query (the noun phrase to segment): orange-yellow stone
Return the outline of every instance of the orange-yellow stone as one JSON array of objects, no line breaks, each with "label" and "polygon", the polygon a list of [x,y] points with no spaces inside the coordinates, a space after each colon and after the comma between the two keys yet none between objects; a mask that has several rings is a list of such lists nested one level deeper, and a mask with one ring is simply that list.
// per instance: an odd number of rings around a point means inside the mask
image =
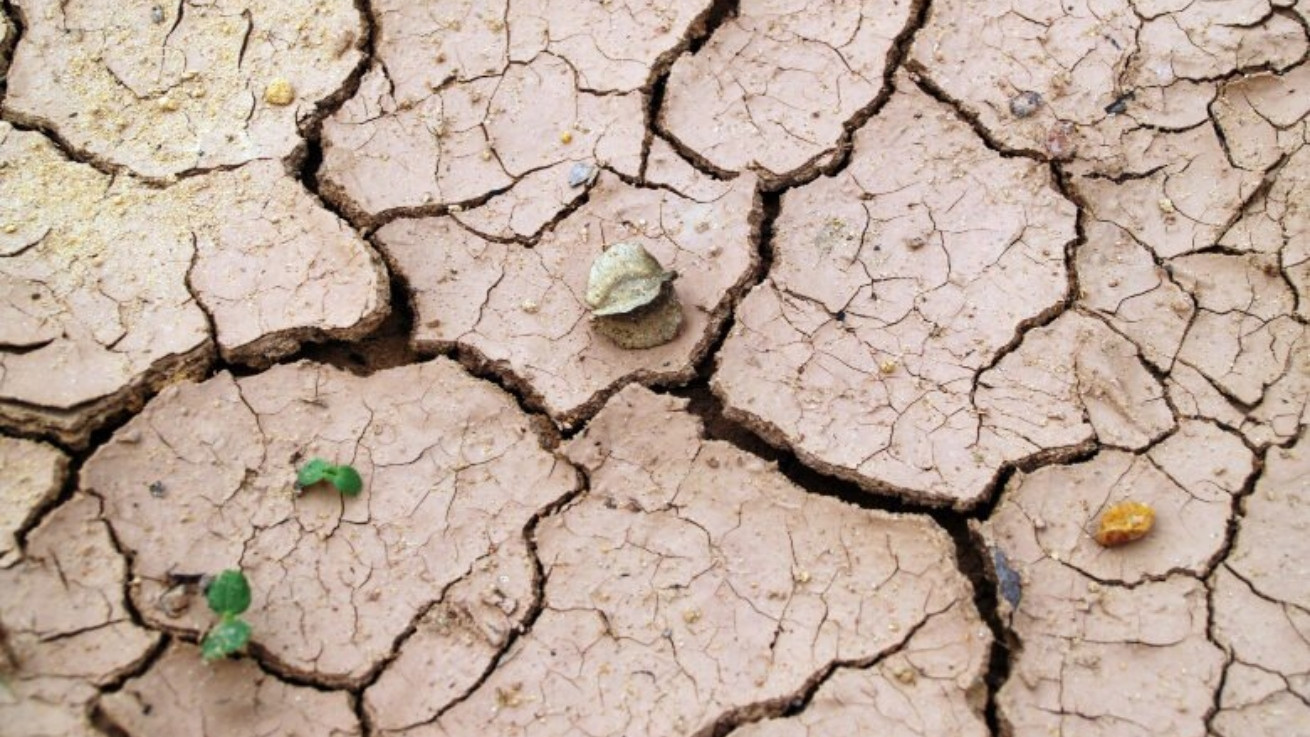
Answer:
[{"label": "orange-yellow stone", "polygon": [[1133,501],[1122,501],[1108,508],[1101,517],[1099,527],[1095,537],[1096,541],[1103,546],[1110,547],[1121,545],[1140,539],[1151,531],[1154,521],[1154,510],[1146,504]]}]

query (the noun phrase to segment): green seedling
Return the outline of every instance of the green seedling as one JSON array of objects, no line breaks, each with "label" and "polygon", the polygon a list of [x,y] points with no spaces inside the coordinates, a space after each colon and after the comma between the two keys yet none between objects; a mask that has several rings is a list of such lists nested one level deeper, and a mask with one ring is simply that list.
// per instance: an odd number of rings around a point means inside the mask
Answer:
[{"label": "green seedling", "polygon": [[359,473],[351,466],[346,464],[334,465],[320,458],[314,458],[298,469],[295,487],[299,490],[325,481],[331,483],[341,494],[352,497],[357,496],[363,489],[363,480]]},{"label": "green seedling", "polygon": [[229,656],[245,647],[250,638],[251,626],[238,616],[248,610],[251,600],[251,593],[248,581],[241,571],[229,569],[222,572],[210,583],[205,593],[209,607],[219,616],[219,621],[209,630],[202,643],[202,658],[207,662]]}]

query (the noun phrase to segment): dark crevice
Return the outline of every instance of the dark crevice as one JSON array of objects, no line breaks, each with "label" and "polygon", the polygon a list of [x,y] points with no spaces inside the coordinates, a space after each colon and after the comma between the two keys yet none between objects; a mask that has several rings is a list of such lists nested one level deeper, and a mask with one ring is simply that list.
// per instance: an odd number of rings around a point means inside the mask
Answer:
[{"label": "dark crevice", "polygon": [[[935,514],[934,518],[950,535],[955,545],[957,569],[971,582],[974,594],[974,605],[993,636],[984,682],[988,691],[983,716],[991,735],[1009,734],[1010,728],[1002,726],[997,701],[998,693],[1008,680],[1012,665],[1012,656],[1021,649],[1017,636],[1002,620],[999,607],[997,577],[985,542],[970,526],[970,522],[956,515]],[[982,519],[991,518],[989,511]]]},{"label": "dark crevice", "polygon": [[[99,506],[98,514],[115,551],[123,559],[126,575],[123,582],[122,597],[122,603],[131,620],[137,627],[147,630],[153,630],[137,607],[131,596],[133,573],[135,569],[135,552],[125,547],[120,540],[116,531],[111,523],[103,517],[104,511],[104,499],[96,490],[88,489],[84,492],[96,500]],[[78,478],[73,480],[75,484],[80,485],[80,472]]]},{"label": "dark crevice", "polygon": [[164,656],[172,642],[172,638],[166,634],[162,634],[138,662],[119,672],[111,682],[100,687],[98,695],[87,705],[88,710],[87,719],[94,728],[110,737],[131,737],[129,733],[110,719],[103,709],[100,702],[105,695],[119,692],[130,681],[144,675]]},{"label": "dark crevice", "polygon": [[371,0],[354,0],[355,8],[361,19],[364,36],[354,40],[353,47],[361,51],[361,58],[341,86],[331,95],[317,104],[314,114],[300,124],[303,141],[286,161],[287,170],[293,177],[298,178],[306,189],[318,199],[321,205],[358,229],[362,224],[357,222],[331,198],[324,196],[318,178],[323,161],[322,134],[323,123],[355,95],[364,76],[374,62],[377,28]]},{"label": "dark crevice", "polygon": [[1029,149],[1011,149],[999,142],[983,124],[976,113],[970,110],[962,103],[952,97],[932,80],[927,70],[911,59],[906,66],[911,72],[913,81],[922,92],[953,111],[956,117],[967,124],[988,149],[1005,158],[1026,158],[1046,164],[1052,158],[1045,152]]},{"label": "dark crevice", "polygon": [[368,376],[380,371],[419,362],[424,358],[411,347],[411,336],[414,330],[415,318],[408,285],[394,268],[390,268],[390,312],[372,332],[351,340],[332,340],[304,345],[301,350],[280,361],[289,363],[304,360],[327,364],[359,376]]},{"label": "dark crevice", "polygon": [[33,133],[43,136],[60,154],[63,158],[71,162],[86,165],[109,177],[127,176],[142,185],[159,189],[166,185],[165,181],[136,174],[126,167],[102,160],[90,153],[82,150],[71,144],[45,121],[12,112],[6,105],[0,113],[0,119],[17,131]]},{"label": "dark crevice", "polygon": [[[499,243],[520,245],[527,248],[535,247],[545,233],[551,232],[562,222],[570,217],[590,201],[590,192],[595,183],[594,179],[590,184],[580,185],[585,188],[579,195],[558,209],[552,217],[532,233],[525,236],[516,235],[507,237],[485,232],[467,223],[460,216],[461,210],[452,210],[449,214],[452,220],[461,228],[484,240]],[[603,169],[624,181],[631,183],[629,178],[615,171]],[[596,169],[598,175],[603,167]]]},{"label": "dark crevice", "polygon": [[[373,734],[372,720],[364,704],[363,694],[377,682],[391,665],[400,655],[405,643],[413,637],[430,614],[443,604],[452,589],[467,578],[472,572],[472,568],[448,582],[441,590],[435,598],[417,610],[405,629],[394,638],[387,654],[371,666],[370,671],[359,685],[351,690],[354,710],[364,728],[363,734]],[[472,564],[477,565],[482,559]]]},{"label": "dark crevice", "polygon": [[40,526],[52,512],[71,499],[79,486],[81,468],[91,451],[86,451],[73,457],[67,462],[64,480],[55,496],[50,500],[31,511],[25,524],[21,525],[14,534],[19,554],[25,558],[28,545],[28,539],[33,530]]},{"label": "dark crevice", "polygon": [[0,0],[0,24],[8,24],[9,28],[0,42],[0,106],[3,105],[7,92],[7,72],[14,48],[25,31],[25,27],[18,11],[12,4],[10,0]]},{"label": "dark crevice", "polygon": [[689,400],[688,411],[700,418],[707,439],[724,441],[775,464],[778,471],[792,483],[811,494],[834,498],[860,508],[885,511],[897,514],[914,513],[925,513],[931,508],[914,504],[894,495],[868,491],[853,481],[826,474],[807,465],[790,449],[776,446],[743,424],[725,415],[723,402],[704,381],[670,393]]},{"label": "dark crevice", "polygon": [[707,386],[714,371],[719,352],[735,324],[737,307],[742,299],[767,279],[771,273],[775,257],[774,242],[774,228],[782,208],[782,197],[780,193],[760,192],[757,205],[758,219],[753,225],[753,240],[756,250],[757,261],[756,272],[748,277],[748,281],[740,290],[740,294],[725,318],[719,334],[696,363],[695,370],[696,380],[688,384],[688,389],[698,383]]},{"label": "dark crevice", "polygon": [[691,25],[681,51],[659,59],[653,73],[646,101],[647,132],[643,144],[640,173],[641,177],[645,178],[651,145],[654,138],[658,137],[671,147],[681,157],[704,175],[717,179],[730,179],[736,176],[736,172],[720,169],[679,140],[665,129],[661,120],[661,113],[673,64],[685,54],[693,56],[698,53],[715,31],[739,12],[740,0],[715,0],[707,11]]},{"label": "dark crevice", "polygon": [[54,343],[56,339],[52,337],[48,339],[31,344],[19,345],[0,345],[0,354],[11,356],[19,356],[28,354],[42,349]]},{"label": "dark crevice", "polygon": [[912,0],[909,17],[906,24],[895,38],[885,57],[883,86],[873,100],[857,111],[843,123],[843,131],[827,166],[816,166],[817,161],[783,177],[779,183],[786,188],[802,185],[815,179],[818,175],[833,176],[847,167],[854,153],[854,140],[857,133],[884,108],[896,92],[894,80],[897,73],[905,64],[911,47],[917,34],[926,24],[931,4],[931,0]]},{"label": "dark crevice", "polygon": [[576,473],[578,486],[552,503],[536,511],[524,527],[524,539],[533,572],[533,600],[519,624],[510,630],[498,653],[488,663],[484,670],[470,687],[460,696],[447,703],[432,717],[421,724],[431,724],[478,692],[513,650],[518,641],[530,635],[535,624],[546,607],[546,587],[549,574],[542,563],[537,544],[536,534],[541,522],[563,511],[590,492],[591,482],[586,470],[573,464],[568,464]]},{"label": "dark crevice", "polygon": [[693,733],[692,737],[725,737],[741,727],[773,719],[785,718],[803,712],[812,702],[819,689],[840,669],[870,670],[890,657],[903,651],[923,627],[943,611],[929,613],[906,632],[901,639],[872,655],[852,660],[831,661],[808,677],[796,692],[731,708],[712,722]]},{"label": "dark crevice", "polygon": [[544,398],[534,389],[528,381],[518,376],[507,362],[490,360],[482,353],[473,347],[461,344],[441,346],[441,354],[454,358],[473,376],[493,384],[514,399],[520,409],[528,418],[544,449],[555,449],[562,440],[570,437],[578,431],[579,427],[565,426],[562,430],[549,416]]},{"label": "dark crevice", "polygon": [[304,160],[300,163],[302,170],[301,178],[307,189],[317,194],[325,207],[363,233],[373,233],[395,220],[435,217],[453,215],[485,205],[491,200],[512,190],[517,184],[518,180],[466,200],[443,203],[394,207],[371,213],[356,205],[344,189],[330,182],[323,182],[318,177],[323,159],[321,141],[307,145]]},{"label": "dark crevice", "polygon": [[1063,299],[1034,316],[1019,322],[1009,342],[997,349],[991,360],[976,370],[970,394],[970,403],[977,407],[976,396],[983,374],[993,369],[1021,346],[1028,333],[1035,329],[1047,326],[1074,307],[1080,295],[1080,289],[1077,268],[1077,250],[1087,242],[1086,232],[1088,212],[1085,204],[1070,185],[1058,164],[1052,163],[1049,167],[1049,183],[1064,198],[1075,205],[1074,237],[1064,245],[1064,260],[1066,275],[1066,287]]},{"label": "dark crevice", "polygon": [[[1204,578],[1210,578],[1221,563],[1227,560],[1236,542],[1241,521],[1244,517],[1244,507],[1247,499],[1255,493],[1256,487],[1263,476],[1268,454],[1282,448],[1275,445],[1264,448],[1262,452],[1253,453],[1253,465],[1251,473],[1244,480],[1241,488],[1233,495],[1223,542],[1211,560],[1204,574]],[[1288,442],[1288,446],[1295,443],[1295,438]],[[1237,437],[1245,443],[1246,439],[1239,435]]]},{"label": "dark crevice", "polygon": [[[264,673],[270,677],[293,686],[312,689],[324,693],[353,692],[357,689],[348,683],[327,682],[324,678],[297,671],[281,663],[276,656],[261,646],[257,641],[258,633],[257,631],[248,647],[245,659],[249,660]],[[183,638],[190,642],[192,637]],[[198,637],[193,641],[199,643]]]},{"label": "dark crevice", "polygon": [[[1214,692],[1214,699],[1203,720],[1208,734],[1215,734],[1213,723],[1221,711],[1220,702],[1227,680],[1229,670],[1236,657],[1231,649],[1222,645],[1217,633],[1214,577],[1219,567],[1227,561],[1235,546],[1244,510],[1246,500],[1254,494],[1258,483],[1263,478],[1268,453],[1277,451],[1278,445],[1266,447],[1263,452],[1253,453],[1253,470],[1244,481],[1242,488],[1233,496],[1223,543],[1211,560],[1203,578],[1206,584],[1207,611],[1206,632],[1207,640],[1223,651],[1224,661]],[[1249,582],[1234,572],[1234,576],[1250,587]],[[1287,442],[1288,447],[1296,442],[1295,436]],[[1262,594],[1251,587],[1252,591],[1263,598]],[[1237,436],[1249,445],[1246,438]]]},{"label": "dark crevice", "polygon": [[[646,124],[640,159],[638,178],[645,179],[652,142],[658,134],[659,115],[673,64],[686,54],[695,55],[708,39],[727,19],[736,15],[739,9],[740,0],[716,0],[691,22],[682,42],[656,59],[644,90]],[[671,145],[675,145],[670,139],[660,136]],[[709,168],[705,173],[715,176]],[[733,176],[728,172],[726,178]],[[691,159],[684,154],[684,158]]]}]

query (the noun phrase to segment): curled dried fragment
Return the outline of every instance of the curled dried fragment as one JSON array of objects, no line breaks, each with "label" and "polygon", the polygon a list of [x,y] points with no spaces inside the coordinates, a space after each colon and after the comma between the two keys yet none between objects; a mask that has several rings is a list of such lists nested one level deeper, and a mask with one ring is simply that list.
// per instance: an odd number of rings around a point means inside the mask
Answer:
[{"label": "curled dried fragment", "polygon": [[1114,504],[1102,514],[1095,538],[1098,543],[1105,547],[1114,547],[1140,539],[1149,533],[1153,526],[1155,514],[1153,509],[1147,504],[1129,500]]},{"label": "curled dried fragment", "polygon": [[664,284],[671,281],[676,276],[673,272],[664,270],[661,264],[640,245],[633,243],[617,243],[606,249],[592,264],[585,299],[594,316],[604,316],[631,312],[655,301]]},{"label": "curled dried fragment", "polygon": [[594,329],[623,348],[636,349],[655,347],[674,340],[682,321],[681,306],[671,282],[676,276],[675,272],[665,270],[660,263],[638,243],[617,243],[605,250],[592,264],[585,299],[592,312]]}]

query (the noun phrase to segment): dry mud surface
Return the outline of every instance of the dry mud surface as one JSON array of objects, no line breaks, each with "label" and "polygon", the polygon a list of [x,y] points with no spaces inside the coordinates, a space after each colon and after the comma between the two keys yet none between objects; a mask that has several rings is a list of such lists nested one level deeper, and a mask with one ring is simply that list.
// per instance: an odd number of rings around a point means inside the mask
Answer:
[{"label": "dry mud surface", "polygon": [[[0,733],[32,736],[509,735],[1241,737],[1310,734],[1310,0],[844,0],[596,0],[175,0],[2,0],[0,33]],[[670,272],[682,325],[669,343],[625,350],[596,330],[588,300],[592,261],[620,241],[639,245]],[[252,639],[240,657],[205,663],[198,645],[215,621],[203,594],[206,576],[237,567],[250,579]],[[297,468],[315,456],[354,466],[365,481],[360,496],[295,486]],[[1153,509],[1154,529],[1122,547],[1099,544],[1101,516],[1131,501]]]}]

